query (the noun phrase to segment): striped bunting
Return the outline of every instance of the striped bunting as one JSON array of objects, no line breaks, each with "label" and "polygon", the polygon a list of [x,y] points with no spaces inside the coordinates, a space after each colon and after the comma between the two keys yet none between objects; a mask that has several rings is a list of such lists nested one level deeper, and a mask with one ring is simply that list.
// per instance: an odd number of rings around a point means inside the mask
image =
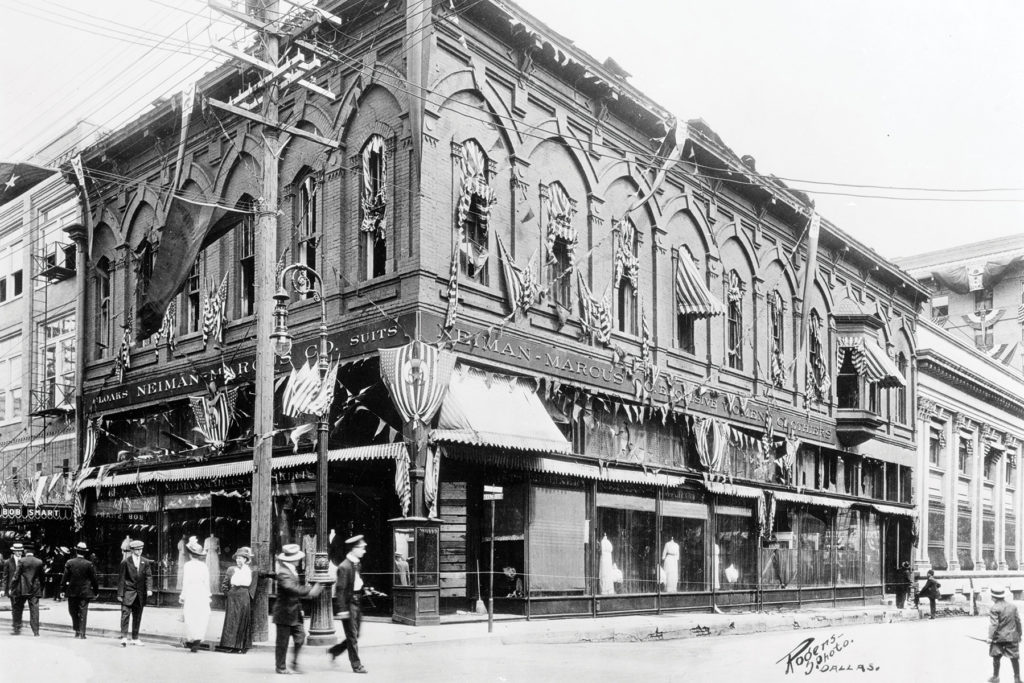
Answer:
[{"label": "striped bunting", "polygon": [[993,360],[1004,365],[1011,366],[1017,356],[1018,343],[1005,343],[997,345],[986,354]]},{"label": "striped bunting", "polygon": [[711,293],[703,282],[688,252],[680,251],[676,260],[675,289],[677,312],[681,315],[691,315],[697,317],[708,317],[725,314],[725,306]]},{"label": "striped bunting", "polygon": [[597,342],[607,346],[611,344],[612,328],[611,303],[610,291],[602,301],[595,298],[587,285],[582,273],[578,271],[577,274],[581,313],[581,321],[584,332],[590,339],[592,343]]},{"label": "striped bunting", "polygon": [[445,395],[456,359],[455,354],[432,347],[419,340],[415,340],[404,346],[392,349],[379,350],[381,377],[388,389],[395,407],[405,422],[414,420],[425,423],[437,412]]},{"label": "striped bunting", "polygon": [[505,248],[500,236],[496,234],[496,238],[506,286],[507,302],[512,316],[520,312],[527,312],[540,299],[541,287],[534,270],[534,260],[532,256],[526,268],[519,267]]},{"label": "striped bunting", "polygon": [[310,407],[320,394],[320,386],[319,371],[315,360],[310,360],[297,369],[293,367],[283,395],[282,410],[284,415],[295,418],[303,414],[312,414]]},{"label": "striped bunting", "polygon": [[[172,299],[165,313],[161,326],[156,333],[155,344],[158,350],[162,338],[166,341],[167,348],[173,353],[176,347],[177,306],[177,299]],[[159,353],[156,349],[157,356],[159,357]]]},{"label": "striped bunting", "polygon": [[205,349],[208,339],[212,337],[218,344],[223,344],[223,326],[225,321],[228,273],[225,273],[219,286],[216,290],[211,290],[204,300],[204,307],[202,331],[203,344]]},{"label": "striped bunting", "polygon": [[132,336],[132,318],[131,311],[129,311],[124,322],[122,338],[114,368],[119,383],[123,383],[126,370],[130,368],[130,356]]},{"label": "striped bunting", "polygon": [[331,362],[322,383],[318,381],[318,390],[316,395],[309,405],[308,411],[310,414],[319,416],[325,414],[329,411],[334,399],[334,389],[336,384],[338,371],[340,364],[338,360]]},{"label": "striped bunting", "polygon": [[190,396],[190,402],[197,424],[195,431],[199,432],[209,444],[216,448],[223,447],[233,418],[237,395],[237,388],[221,391],[212,398],[204,396]]}]

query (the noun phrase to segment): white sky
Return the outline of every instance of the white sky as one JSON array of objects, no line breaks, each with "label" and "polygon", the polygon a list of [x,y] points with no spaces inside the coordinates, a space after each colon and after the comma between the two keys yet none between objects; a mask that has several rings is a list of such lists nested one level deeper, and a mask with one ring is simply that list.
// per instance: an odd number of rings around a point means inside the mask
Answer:
[{"label": "white sky", "polygon": [[[1017,162],[1024,157],[1024,7],[1018,0],[985,0],[973,3],[932,0],[822,2],[818,0],[731,0],[727,2],[676,0],[587,1],[519,0],[525,9],[601,60],[610,55],[633,75],[631,82],[680,118],[703,118],[736,153],[756,156],[759,172],[774,174],[811,193],[823,215],[884,255],[892,257],[1019,233],[1024,225],[1024,174]],[[0,159],[37,148],[81,117],[112,126],[163,94],[178,92],[204,69],[181,53],[185,39],[199,48],[228,33],[228,23],[208,28],[210,13],[200,0],[0,0],[8,58],[0,63]],[[1023,188],[1018,192],[944,194],[808,184],[799,180],[932,188]],[[961,202],[921,201],[926,197],[1018,200],[1014,202]],[[900,200],[825,195],[825,191],[916,198]],[[151,49],[150,43],[170,33],[169,50]],[[146,46],[113,39],[112,32]]]}]

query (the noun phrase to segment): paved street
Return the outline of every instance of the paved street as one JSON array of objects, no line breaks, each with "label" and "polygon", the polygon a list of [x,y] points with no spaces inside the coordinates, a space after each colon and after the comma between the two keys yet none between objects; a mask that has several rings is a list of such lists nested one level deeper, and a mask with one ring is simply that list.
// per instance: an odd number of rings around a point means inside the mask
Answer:
[{"label": "paved street", "polygon": [[[599,681],[809,681],[856,680],[877,681],[954,681],[985,680],[990,674],[986,646],[968,639],[968,635],[984,637],[987,621],[982,618],[953,618],[930,621],[860,626],[658,642],[555,645],[503,645],[493,641],[466,643],[453,642],[364,648],[363,659],[371,674],[362,680],[453,681],[482,682]],[[0,660],[8,673],[22,667],[33,671],[37,681],[221,681],[274,681],[272,654],[266,651],[242,656],[205,652],[191,654],[180,648],[157,644],[123,650],[113,638],[92,638],[83,642],[65,634],[45,633],[41,637],[0,635]],[[352,677],[347,662],[332,668],[320,648],[306,648],[303,659],[304,680],[315,681]],[[807,663],[794,650],[811,637],[807,651],[825,642],[812,656],[821,656],[827,671],[813,670],[807,675]],[[794,652],[791,669],[787,670],[787,654]],[[1013,680],[1007,665],[1002,680]]]}]

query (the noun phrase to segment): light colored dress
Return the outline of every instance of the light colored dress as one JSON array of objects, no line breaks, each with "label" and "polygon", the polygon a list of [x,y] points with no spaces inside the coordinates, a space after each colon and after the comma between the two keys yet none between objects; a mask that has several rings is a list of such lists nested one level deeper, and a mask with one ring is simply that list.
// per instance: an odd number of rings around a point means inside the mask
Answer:
[{"label": "light colored dress", "polygon": [[210,600],[211,596],[209,581],[209,573],[205,563],[202,559],[194,558],[185,563],[183,577],[182,588],[180,596],[183,601],[183,612],[185,636],[186,641],[203,640],[205,637],[211,612]]},{"label": "light colored dress", "polygon": [[663,551],[663,567],[665,583],[665,592],[677,592],[678,588],[680,552],[678,543],[671,539],[665,543]]},{"label": "light colored dress", "polygon": [[215,536],[211,535],[204,540],[204,549],[207,553],[205,561],[210,575],[210,588],[211,592],[217,592],[220,588],[220,576],[219,539]]},{"label": "light colored dress", "polygon": [[603,595],[614,594],[615,570],[612,556],[613,550],[613,546],[610,540],[604,535],[600,542],[599,583],[599,592]]}]

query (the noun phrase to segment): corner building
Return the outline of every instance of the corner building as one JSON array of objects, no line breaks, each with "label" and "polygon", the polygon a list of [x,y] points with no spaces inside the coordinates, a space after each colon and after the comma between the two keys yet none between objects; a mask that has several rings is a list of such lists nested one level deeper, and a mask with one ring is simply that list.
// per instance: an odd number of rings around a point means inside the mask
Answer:
[{"label": "corner building", "polygon": [[[313,78],[335,101],[294,85],[281,93],[282,121],[340,144],[336,149],[283,132],[276,252],[323,272],[332,354],[342,361],[331,415],[329,525],[340,538],[363,532],[378,551],[367,555],[364,577],[395,598],[377,605],[401,622],[432,623],[486,595],[493,568],[496,611],[536,617],[876,602],[913,545],[915,309],[924,292],[917,283],[830,223],[822,220],[814,273],[804,294],[810,202],[732,152],[704,121],[680,122],[633,87],[614,62],[599,63],[511,3],[392,3],[374,16],[352,2],[321,3],[348,23],[345,33],[300,20],[284,56],[304,41],[325,63]],[[189,120],[178,192],[216,207],[189,204],[189,228],[161,207],[176,169],[154,140],[178,140],[183,108],[167,102],[97,145],[85,158],[91,200],[85,406],[98,440],[83,491],[110,572],[124,536],[143,537],[161,560],[160,588],[174,596],[182,540],[194,534],[225,557],[249,540],[254,344],[252,253],[262,154],[259,125],[210,106]],[[290,368],[283,360],[276,404],[273,544],[307,543],[314,532],[313,447],[282,411]],[[401,419],[381,378],[379,353],[414,339],[456,355],[445,397],[422,439]],[[295,368],[314,350],[320,304],[293,297],[289,319]],[[257,75],[232,63],[203,78],[197,96],[228,101]],[[196,433],[204,394],[209,402],[231,399],[230,427],[219,441]],[[202,340],[206,297],[224,296],[224,341]],[[501,486],[502,500],[484,502],[484,486]]]}]

